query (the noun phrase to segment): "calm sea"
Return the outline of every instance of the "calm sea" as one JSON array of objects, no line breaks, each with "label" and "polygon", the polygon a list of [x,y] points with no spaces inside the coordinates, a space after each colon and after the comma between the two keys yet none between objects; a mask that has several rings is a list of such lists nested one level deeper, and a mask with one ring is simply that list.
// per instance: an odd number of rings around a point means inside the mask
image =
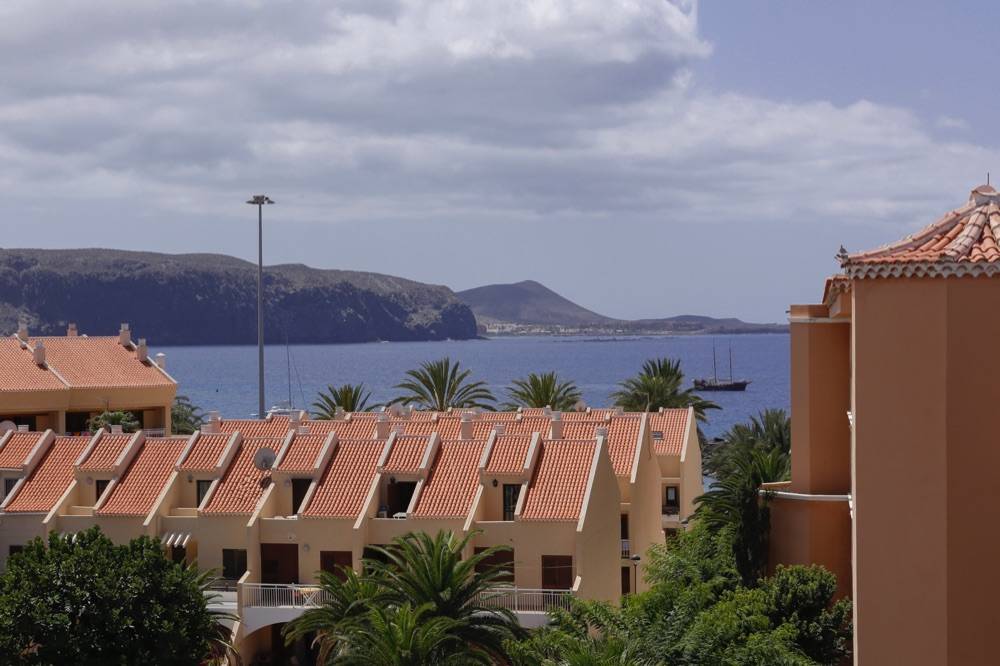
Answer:
[{"label": "calm sea", "polygon": [[[687,379],[711,376],[713,343],[718,353],[720,376],[728,374],[728,349],[732,345],[736,377],[753,380],[746,392],[705,394],[723,408],[710,413],[706,433],[712,437],[768,407],[789,408],[789,336],[776,334],[768,335],[647,337],[519,337],[464,341],[322,345],[267,346],[265,350],[266,405],[290,402],[297,407],[309,407],[318,391],[329,384],[365,383],[378,403],[396,396],[393,386],[401,380],[404,372],[424,362],[449,356],[473,371],[473,377],[486,381],[501,400],[510,381],[528,373],[553,370],[577,383],[588,406],[606,406],[617,382],[637,372],[644,360],[662,355],[680,359]],[[255,346],[157,347],[167,355],[168,371],[179,381],[180,391],[205,410],[216,409],[229,418],[249,417],[257,408],[257,350]]]}]

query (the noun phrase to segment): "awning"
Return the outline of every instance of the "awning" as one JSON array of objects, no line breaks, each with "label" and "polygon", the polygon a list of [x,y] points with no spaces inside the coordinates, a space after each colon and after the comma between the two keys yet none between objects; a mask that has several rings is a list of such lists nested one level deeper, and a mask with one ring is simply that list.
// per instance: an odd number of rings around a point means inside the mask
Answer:
[{"label": "awning", "polygon": [[170,547],[186,547],[192,536],[191,533],[179,532],[174,533],[168,533],[161,537],[161,540],[164,545]]}]

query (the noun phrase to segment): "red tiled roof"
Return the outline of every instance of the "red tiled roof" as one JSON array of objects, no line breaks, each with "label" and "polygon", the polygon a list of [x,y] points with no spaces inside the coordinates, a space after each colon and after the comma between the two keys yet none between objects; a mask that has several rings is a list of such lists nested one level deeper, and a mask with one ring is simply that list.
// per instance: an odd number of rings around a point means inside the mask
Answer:
[{"label": "red tiled roof", "polygon": [[[666,409],[662,412],[650,413],[648,426],[655,453],[661,455],[679,456],[683,448],[685,431],[689,417],[689,410],[680,408],[676,409]],[[657,437],[656,432],[662,433],[662,437]]]},{"label": "red tiled roof", "polygon": [[476,419],[486,421],[493,423],[514,421],[518,417],[519,413],[515,411],[497,412],[491,412],[485,411],[477,414]]},{"label": "red tiled roof", "polygon": [[13,432],[0,451],[0,469],[13,469],[21,467],[30,453],[39,442],[43,433],[35,432]]},{"label": "red tiled roof", "polygon": [[276,452],[283,441],[278,437],[243,440],[241,445],[204,510],[205,514],[249,514],[253,512],[266,486],[265,479],[270,479],[270,472],[266,470],[258,470],[254,465],[254,457],[261,448],[269,447]]},{"label": "red tiled roof", "polygon": [[374,438],[375,432],[375,415],[364,413],[354,414],[349,420],[312,420],[302,422],[309,430],[309,434],[321,434],[325,435],[335,431],[339,439],[367,439]]},{"label": "red tiled roof", "polygon": [[0,393],[8,391],[47,391],[68,390],[67,385],[60,380],[58,376],[45,366],[40,366],[34,363],[33,352],[29,349],[21,349],[19,340],[14,338],[0,338]]},{"label": "red tiled roof", "polygon": [[148,438],[113,488],[109,498],[97,513],[101,515],[122,515],[145,516],[152,508],[174,470],[176,464],[188,441],[188,437]]},{"label": "red tiled roof", "polygon": [[563,439],[589,440],[594,438],[598,427],[608,427],[607,443],[609,456],[616,475],[621,476],[629,476],[632,469],[641,421],[641,415],[624,415],[614,417],[609,421],[598,420],[580,421],[571,421],[564,424],[563,429]]},{"label": "red tiled roof", "polygon": [[418,420],[420,421],[396,419],[391,422],[391,429],[395,429],[402,426],[405,435],[420,435],[427,436],[434,432],[438,432],[442,438],[457,438],[459,434],[459,419],[453,418],[443,418],[438,421]]},{"label": "red tiled roof", "polygon": [[232,435],[227,433],[211,434],[199,433],[191,450],[179,468],[185,470],[209,471],[214,470],[222,454]]},{"label": "red tiled roof", "polygon": [[518,474],[523,472],[525,459],[532,439],[532,434],[518,434],[510,435],[504,434],[496,438],[484,471],[490,474]]},{"label": "red tiled roof", "polygon": [[419,518],[462,518],[466,517],[478,486],[478,466],[486,443],[482,441],[464,440],[448,440],[440,443],[433,465],[417,501],[413,516]]},{"label": "red tiled roof", "polygon": [[982,185],[972,190],[969,200],[965,205],[948,213],[924,229],[901,240],[871,251],[857,253],[841,257],[845,269],[851,276],[878,275],[875,265],[923,264],[997,264],[1000,260],[1000,194],[991,185]]},{"label": "red tiled roof", "polygon": [[356,518],[361,511],[376,472],[376,466],[385,444],[374,439],[339,441],[331,460],[319,482],[312,498],[302,515],[308,517]]},{"label": "red tiled roof", "polygon": [[521,408],[521,413],[526,416],[538,416],[547,414],[546,408]]},{"label": "red tiled roof", "polygon": [[520,420],[512,421],[505,424],[505,432],[510,433],[527,433],[540,432],[543,437],[547,437],[550,430],[550,418],[547,416],[534,416],[530,417],[526,417]]},{"label": "red tiled roof", "polygon": [[405,435],[396,437],[389,454],[388,458],[383,468],[384,472],[409,473],[415,473],[420,465],[429,440],[429,436],[414,435],[416,436]]},{"label": "red tiled roof", "polygon": [[287,472],[312,472],[318,455],[328,435],[316,434],[308,435],[295,435],[287,451],[278,468],[279,470]]},{"label": "red tiled roof", "polygon": [[528,489],[521,516],[522,520],[572,521],[579,518],[589,478],[596,441],[549,440],[544,442]]},{"label": "red tiled roof", "polygon": [[159,370],[151,360],[139,362],[135,350],[120,346],[118,337],[58,336],[28,339],[33,344],[38,340],[44,341],[47,363],[53,368],[73,387],[140,387],[175,386],[173,382]]},{"label": "red tiled roof", "polygon": [[284,437],[290,429],[290,421],[287,417],[275,415],[268,419],[225,419],[221,421],[220,431],[230,434],[238,430],[244,438],[267,437]]},{"label": "red tiled roof", "polygon": [[134,435],[129,433],[125,434],[115,435],[104,433],[99,438],[94,448],[80,466],[81,471],[112,471],[117,460]]},{"label": "red tiled roof", "polygon": [[74,464],[89,442],[90,437],[77,436],[75,437],[56,437],[38,464],[7,507],[5,511],[14,513],[25,512],[49,512],[74,480]]}]

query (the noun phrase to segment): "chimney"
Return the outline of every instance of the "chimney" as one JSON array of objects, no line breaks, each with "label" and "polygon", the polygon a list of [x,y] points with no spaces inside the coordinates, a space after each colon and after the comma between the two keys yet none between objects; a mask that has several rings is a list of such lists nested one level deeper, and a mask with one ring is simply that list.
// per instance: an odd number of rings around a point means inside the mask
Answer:
[{"label": "chimney", "polygon": [[561,418],[561,413],[558,411],[553,411],[551,415],[551,439],[557,440],[562,439],[563,427],[563,422]]},{"label": "chimney", "polygon": [[34,362],[36,365],[43,366],[46,362],[46,349],[42,340],[38,340],[35,345],[33,353]]},{"label": "chimney", "polygon": [[294,430],[298,432],[299,427],[301,424],[301,413],[295,410],[289,417],[290,425],[290,429]]},{"label": "chimney", "polygon": [[136,356],[139,361],[144,363],[148,361],[148,348],[147,343],[145,338],[140,338],[137,345],[136,350]]},{"label": "chimney", "polygon": [[119,435],[123,434],[123,426],[120,424],[110,424],[110,434],[115,435]]},{"label": "chimney", "polygon": [[66,336],[69,337],[78,337],[78,332],[76,323],[70,322],[67,327]]},{"label": "chimney", "polygon": [[20,432],[28,432],[31,430],[30,429],[29,425],[25,424],[20,424],[18,425],[17,426],[17,431]]},{"label": "chimney", "polygon": [[376,422],[376,438],[379,440],[387,440],[390,434],[390,426],[391,424],[388,415],[384,412],[382,412],[377,415]]},{"label": "chimney", "polygon": [[471,414],[467,413],[463,413],[460,420],[460,439],[465,440],[469,440],[473,439],[473,419]]},{"label": "chimney", "polygon": [[334,418],[336,420],[343,420],[345,417],[345,410],[339,405],[335,407]]},{"label": "chimney", "polygon": [[130,332],[128,323],[123,322],[120,327],[119,338],[119,344],[123,346],[128,346],[131,342]]},{"label": "chimney", "polygon": [[202,432],[206,434],[219,434],[221,431],[221,418],[218,411],[208,411],[208,419],[202,428]]},{"label": "chimney", "polygon": [[18,325],[17,336],[22,342],[27,341],[29,336],[28,332],[27,321],[23,319],[20,319]]},{"label": "chimney", "polygon": [[158,367],[162,370],[166,371],[166,357],[165,353],[160,352],[155,355],[155,362]]}]

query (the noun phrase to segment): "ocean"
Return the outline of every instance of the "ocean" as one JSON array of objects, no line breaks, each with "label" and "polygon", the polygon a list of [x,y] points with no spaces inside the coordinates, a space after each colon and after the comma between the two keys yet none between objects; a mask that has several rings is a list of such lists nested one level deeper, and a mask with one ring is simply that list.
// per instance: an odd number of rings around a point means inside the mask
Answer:
[{"label": "ocean", "polygon": [[[448,356],[472,370],[472,378],[485,380],[501,402],[506,398],[504,390],[511,380],[533,372],[555,371],[562,377],[576,382],[588,406],[609,406],[609,396],[619,381],[638,372],[644,360],[662,356],[679,358],[689,386],[693,378],[712,376],[712,346],[717,350],[720,376],[728,376],[728,349],[732,347],[735,377],[753,380],[745,392],[704,393],[722,409],[711,411],[704,432],[711,438],[766,408],[789,408],[789,335],[783,334],[721,336],[577,337],[504,337],[484,340],[311,345],[266,345],[265,352],[266,406],[290,402],[293,406],[309,408],[318,391],[330,384],[364,383],[377,403],[396,396],[393,386],[402,380],[404,372],[424,362]],[[167,370],[179,383],[179,391],[204,410],[217,410],[229,418],[247,418],[257,411],[257,348],[253,346],[187,346],[152,348],[167,355]]]}]

